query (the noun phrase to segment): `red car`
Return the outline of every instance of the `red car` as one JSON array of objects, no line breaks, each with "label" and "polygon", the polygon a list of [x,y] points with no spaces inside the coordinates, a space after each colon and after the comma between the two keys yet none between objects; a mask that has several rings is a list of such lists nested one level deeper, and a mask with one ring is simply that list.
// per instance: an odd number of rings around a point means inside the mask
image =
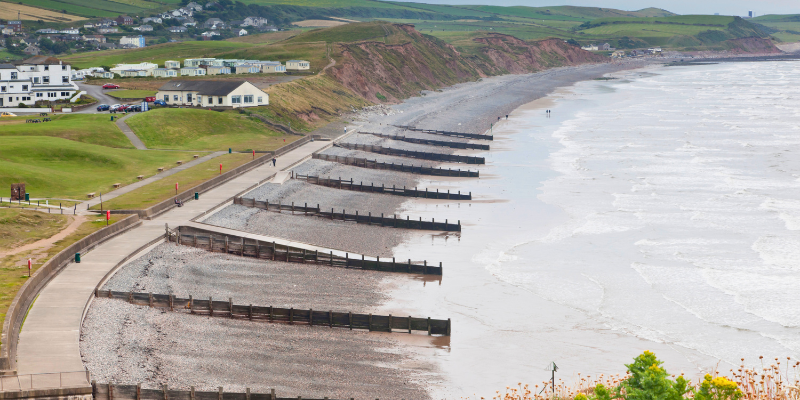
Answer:
[{"label": "red car", "polygon": [[119,89],[120,87],[120,86],[115,84],[107,83],[102,86],[103,89]]}]

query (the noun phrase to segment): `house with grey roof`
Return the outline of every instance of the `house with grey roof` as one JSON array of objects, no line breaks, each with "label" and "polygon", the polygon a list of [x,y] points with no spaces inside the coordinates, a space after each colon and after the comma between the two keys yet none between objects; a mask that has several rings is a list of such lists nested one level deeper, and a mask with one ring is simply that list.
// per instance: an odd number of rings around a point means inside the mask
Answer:
[{"label": "house with grey roof", "polygon": [[194,80],[173,80],[162,86],[157,93],[157,99],[162,100],[171,105],[181,105],[186,106],[234,108],[264,106],[269,105],[269,95],[251,83],[245,80],[226,80],[216,81]]}]

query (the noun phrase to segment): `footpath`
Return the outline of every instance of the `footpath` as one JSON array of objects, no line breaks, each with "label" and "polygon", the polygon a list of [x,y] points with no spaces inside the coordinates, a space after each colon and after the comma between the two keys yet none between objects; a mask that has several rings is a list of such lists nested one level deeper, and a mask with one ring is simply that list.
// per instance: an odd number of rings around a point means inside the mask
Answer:
[{"label": "footpath", "polygon": [[[173,209],[152,220],[147,220],[141,225],[104,243],[82,256],[81,263],[71,263],[44,288],[29,311],[20,333],[17,351],[18,375],[58,373],[85,371],[81,358],[79,342],[82,318],[95,288],[110,271],[164,237],[166,223],[171,227],[194,224],[192,220],[212,209],[239,193],[259,183],[269,176],[286,169],[308,158],[314,153],[330,145],[331,141],[315,141],[306,144],[278,158],[278,165],[274,167],[269,163],[241,175],[201,195],[200,199],[188,202],[182,207]],[[263,237],[262,240],[274,240],[282,244],[289,242],[279,238]]]}]

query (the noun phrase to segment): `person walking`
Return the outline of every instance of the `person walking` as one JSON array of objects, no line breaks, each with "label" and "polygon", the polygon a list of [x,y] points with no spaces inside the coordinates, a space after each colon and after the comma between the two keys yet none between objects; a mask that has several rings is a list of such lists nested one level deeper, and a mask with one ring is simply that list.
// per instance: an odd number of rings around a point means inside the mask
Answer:
[{"label": "person walking", "polygon": [[276,158],[274,158],[272,160],[274,168],[276,165]]}]

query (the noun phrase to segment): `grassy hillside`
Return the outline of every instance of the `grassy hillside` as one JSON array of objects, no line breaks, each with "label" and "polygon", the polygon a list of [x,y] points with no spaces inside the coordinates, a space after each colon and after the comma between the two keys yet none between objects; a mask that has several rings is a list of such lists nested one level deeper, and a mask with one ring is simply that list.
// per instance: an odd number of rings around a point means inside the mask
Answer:
[{"label": "grassy hillside", "polygon": [[68,13],[84,17],[94,18],[95,17],[115,17],[122,13],[134,15],[146,13],[164,9],[170,6],[177,6],[180,1],[172,0],[161,0],[157,1],[147,0],[93,0],[89,1],[81,0],[18,0],[14,2],[26,5],[59,11],[63,10]]},{"label": "grassy hillside", "polygon": [[232,111],[221,112],[198,109],[157,109],[130,117],[126,121],[131,128],[148,148],[187,150],[225,150],[232,148],[238,151],[254,150],[273,150],[283,145],[285,136],[270,129],[258,119]]},{"label": "grassy hillside", "polygon": [[111,122],[108,114],[58,114],[50,117],[53,122],[39,123],[25,123],[25,120],[31,118],[23,116],[8,118],[4,117],[0,119],[0,140],[6,136],[15,136],[22,137],[41,136],[56,137],[84,143],[117,148],[134,148],[130,142],[113,122]]},{"label": "grassy hillside", "polygon": [[135,176],[142,175],[149,176],[154,175],[159,167],[171,167],[179,160],[188,161],[194,153],[147,151],[128,149],[118,149],[59,138],[39,136],[2,136],[0,140],[0,147],[4,149],[0,157],[0,185],[7,187],[12,183],[21,182],[27,183],[26,189],[35,197],[46,197],[84,199],[87,193],[111,191],[114,183],[128,184],[137,180]]}]

